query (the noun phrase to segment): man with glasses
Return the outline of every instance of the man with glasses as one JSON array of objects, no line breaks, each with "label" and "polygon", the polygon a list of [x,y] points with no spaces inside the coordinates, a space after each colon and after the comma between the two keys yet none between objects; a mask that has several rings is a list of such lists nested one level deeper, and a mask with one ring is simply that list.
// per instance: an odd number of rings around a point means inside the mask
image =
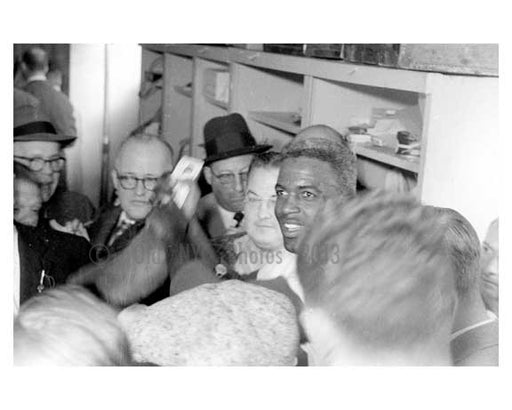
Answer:
[{"label": "man with glasses", "polygon": [[[15,222],[18,238],[17,243],[19,251],[20,277],[20,303],[44,289],[64,282],[69,274],[89,261],[90,243],[84,238],[70,233],[60,232],[51,225],[51,218],[62,222],[79,213],[73,207],[60,204],[62,197],[57,189],[60,173],[64,164],[61,152],[63,148],[73,142],[77,137],[59,134],[51,123],[45,120],[36,107],[20,105],[14,109],[13,147],[15,170],[19,168],[25,177],[36,183],[40,190],[43,205],[38,220],[37,226],[26,226]],[[86,196],[72,192],[66,193],[81,200],[74,202],[82,207],[84,203],[90,202]],[[47,211],[53,210],[52,217],[47,217]],[[61,212],[54,212],[56,204]]]},{"label": "man with glasses", "polygon": [[204,230],[210,238],[220,237],[226,234],[243,232],[243,210],[248,171],[254,154],[266,151],[272,146],[268,145],[258,145],[251,134],[243,117],[237,113],[222,117],[216,117],[208,121],[204,128],[205,148],[207,156],[205,160],[204,175],[206,180],[211,186],[212,192],[201,199],[198,205],[197,217]]},{"label": "man with glasses", "polygon": [[[142,229],[146,217],[152,209],[152,201],[154,197],[154,191],[161,176],[166,172],[170,172],[173,168],[171,147],[164,141],[156,137],[144,135],[135,135],[124,140],[118,152],[112,172],[112,178],[117,197],[117,205],[103,213],[98,220],[89,230],[92,245],[94,249],[111,254],[124,249],[138,232]],[[99,258],[104,255],[95,255]]]}]

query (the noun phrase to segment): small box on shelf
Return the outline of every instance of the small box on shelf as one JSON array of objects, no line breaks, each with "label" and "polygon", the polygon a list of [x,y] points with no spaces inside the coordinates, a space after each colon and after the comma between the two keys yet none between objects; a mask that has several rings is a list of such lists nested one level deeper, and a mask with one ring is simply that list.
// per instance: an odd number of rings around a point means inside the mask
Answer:
[{"label": "small box on shelf", "polygon": [[229,94],[230,76],[229,71],[222,69],[206,69],[204,73],[204,80],[203,95],[211,100],[217,101],[222,104],[222,103],[227,106],[229,99]]},{"label": "small box on shelf", "polygon": [[273,53],[300,56],[304,56],[305,52],[305,44],[263,44],[263,51]]},{"label": "small box on shelf", "polygon": [[445,73],[494,76],[498,76],[498,44],[344,44],[343,56],[346,61],[360,63],[413,70],[429,71]]},{"label": "small box on shelf", "polygon": [[338,59],[343,59],[343,44],[306,44],[305,55],[309,57],[321,58]]}]

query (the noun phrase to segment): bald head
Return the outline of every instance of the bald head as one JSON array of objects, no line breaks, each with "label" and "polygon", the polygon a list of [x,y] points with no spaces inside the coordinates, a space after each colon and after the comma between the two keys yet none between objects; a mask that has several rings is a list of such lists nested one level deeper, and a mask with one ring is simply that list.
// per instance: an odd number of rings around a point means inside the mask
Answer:
[{"label": "bald head", "polygon": [[45,74],[48,70],[48,59],[47,54],[42,48],[36,47],[32,47],[25,51],[22,56],[22,67],[25,74],[29,73],[32,74],[39,72],[41,72]]},{"label": "bald head", "polygon": [[328,126],[324,125],[313,125],[302,130],[294,139],[294,141],[299,141],[317,139],[323,139],[331,141],[338,144],[342,142],[342,135],[334,129]]},{"label": "bald head", "polygon": [[[122,142],[118,150],[115,161],[116,169],[120,166],[121,162],[125,162],[126,158],[130,159],[132,156],[138,162],[148,157],[154,162],[162,162],[161,166],[165,168],[166,172],[172,170],[173,164],[173,156],[174,154],[171,146],[165,141],[158,137],[150,135],[135,135],[127,138]],[[136,157],[144,157],[137,160]]]}]

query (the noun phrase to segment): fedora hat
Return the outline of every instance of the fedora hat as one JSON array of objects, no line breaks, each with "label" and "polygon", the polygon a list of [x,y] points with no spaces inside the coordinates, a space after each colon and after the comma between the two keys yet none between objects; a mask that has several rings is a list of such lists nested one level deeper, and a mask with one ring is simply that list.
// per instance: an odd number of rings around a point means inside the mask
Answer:
[{"label": "fedora hat", "polygon": [[69,144],[74,141],[77,137],[58,134],[53,125],[46,117],[41,114],[37,106],[35,106],[29,103],[22,102],[20,105],[15,103],[14,112],[14,125],[13,134],[14,142],[21,141],[44,141],[57,142],[64,146]]},{"label": "fedora hat", "polygon": [[210,119],[204,126],[204,146],[206,153],[205,166],[212,162],[237,156],[254,153],[260,153],[266,151],[272,147],[271,145],[258,145],[249,130],[246,122],[242,116],[238,113],[234,113],[229,115]]}]

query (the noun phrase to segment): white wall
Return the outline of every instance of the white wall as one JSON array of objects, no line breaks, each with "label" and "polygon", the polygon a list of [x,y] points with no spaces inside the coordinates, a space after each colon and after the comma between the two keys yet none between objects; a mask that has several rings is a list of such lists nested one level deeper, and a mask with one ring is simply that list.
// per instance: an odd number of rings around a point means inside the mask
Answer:
[{"label": "white wall", "polygon": [[501,193],[507,187],[501,183],[501,176],[499,172],[499,112],[498,99],[499,82],[497,78],[454,76],[444,76],[439,78],[439,84],[435,84],[436,90],[433,96],[430,111],[432,118],[428,131],[429,136],[424,154],[426,158],[424,173],[422,201],[427,204],[455,209],[465,216],[472,224],[482,241],[491,221],[499,216],[499,201]]},{"label": "white wall", "polygon": [[125,137],[137,125],[138,109],[138,92],[140,84],[141,48],[136,44],[72,44],[70,50],[70,97],[77,118],[78,142],[68,150],[68,182],[70,189],[84,193],[98,206],[100,196],[102,160],[102,145],[104,137],[109,138],[111,154],[118,146],[121,138]]}]

